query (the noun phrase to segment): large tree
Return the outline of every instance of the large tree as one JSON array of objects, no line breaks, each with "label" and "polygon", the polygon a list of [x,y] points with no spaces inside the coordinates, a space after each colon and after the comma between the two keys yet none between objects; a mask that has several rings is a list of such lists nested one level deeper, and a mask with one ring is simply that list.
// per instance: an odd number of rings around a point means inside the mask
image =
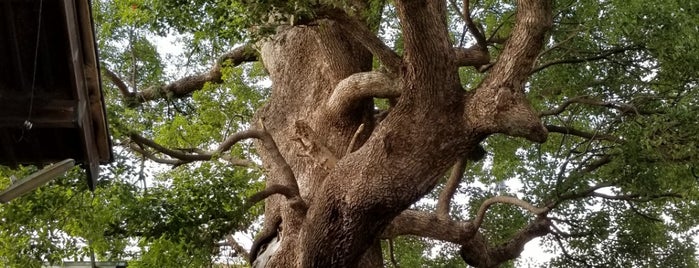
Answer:
[{"label": "large tree", "polygon": [[[699,220],[697,176],[697,132],[699,48],[696,1],[649,3],[642,1],[544,1],[540,0],[494,1],[219,1],[188,0],[118,1],[94,2],[113,135],[118,152],[127,156],[109,169],[114,177],[140,175],[130,168],[139,167],[144,187],[136,204],[124,197],[125,185],[101,183],[109,207],[124,204],[117,216],[103,216],[102,237],[152,237],[151,245],[175,245],[185,240],[184,252],[222,238],[223,234],[245,229],[251,220],[239,214],[264,199],[264,222],[250,253],[257,267],[381,267],[387,258],[395,265],[408,263],[394,257],[393,246],[420,248],[440,240],[442,249],[458,248],[445,258],[457,257],[473,267],[498,267],[519,257],[526,243],[540,236],[549,247],[562,249],[550,263],[559,266],[698,266],[692,237]],[[187,46],[187,59],[179,62],[182,76],[166,81],[166,68],[150,37],[176,32]],[[146,186],[145,159],[174,167],[169,171],[156,170],[164,183]],[[210,69],[187,69],[188,63],[214,62]],[[260,76],[271,81],[271,92],[266,90]],[[241,254],[245,253],[229,236],[229,243]],[[265,188],[253,193],[261,178]],[[422,197],[437,201],[427,204],[418,202]],[[404,240],[406,236],[432,239],[428,240]],[[259,162],[265,175],[257,176]]]},{"label": "large tree", "polygon": [[[409,234],[459,244],[459,254],[467,264],[478,267],[495,267],[519,256],[526,242],[552,233],[571,260],[595,247],[581,247],[577,255],[565,251],[564,237],[572,248],[582,234],[623,242],[625,232],[632,232],[634,222],[680,221],[661,209],[693,202],[697,192],[691,172],[696,159],[691,128],[697,82],[692,74],[672,68],[674,60],[685,61],[685,68],[696,67],[696,44],[679,40],[674,51],[646,41],[643,36],[682,34],[665,28],[677,27],[679,31],[693,31],[677,24],[691,22],[692,3],[666,3],[661,11],[649,12],[640,2],[626,7],[620,2],[556,2],[536,0],[521,0],[511,3],[492,1],[459,3],[444,1],[309,1],[231,2],[226,6],[193,1],[187,5],[176,1],[161,1],[145,6],[160,22],[182,31],[230,33],[246,29],[248,43],[223,54],[210,70],[163,85],[134,90],[108,69],[104,72],[130,104],[187,97],[210,84],[225,83],[225,66],[236,66],[248,61],[262,61],[272,83],[271,93],[249,123],[249,129],[228,136],[211,151],[174,149],[131,131],[128,135],[133,147],[154,159],[179,165],[223,156],[235,144],[250,137],[256,139],[256,152],[265,171],[265,189],[251,197],[248,202],[265,201],[263,229],[252,249],[252,260],[264,255],[257,266],[288,267],[373,267],[382,265],[380,240]],[[524,155],[520,168],[498,168],[523,181],[525,190],[518,195],[471,197],[474,213],[464,219],[452,219],[448,210],[466,167],[484,158],[489,147],[494,155],[490,163],[496,167],[515,155]],[[518,215],[517,226],[498,231],[497,223],[484,228],[490,206],[499,203],[520,207],[532,216]],[[435,210],[416,210],[409,207],[444,182]],[[377,34],[386,28],[394,30],[386,35],[398,36],[391,48]],[[600,199],[615,210],[595,209],[589,199]],[[619,222],[601,233],[595,225],[601,220]],[[660,177],[663,167],[676,173],[671,183]],[[462,25],[471,42],[465,42],[454,25]],[[688,239],[667,236],[667,243],[675,244]],[[646,208],[643,202],[656,202],[656,207]],[[515,141],[520,145],[500,146],[496,145]],[[689,59],[674,58],[687,51]],[[578,215],[579,209],[596,211]],[[440,180],[452,168],[447,181]]]}]

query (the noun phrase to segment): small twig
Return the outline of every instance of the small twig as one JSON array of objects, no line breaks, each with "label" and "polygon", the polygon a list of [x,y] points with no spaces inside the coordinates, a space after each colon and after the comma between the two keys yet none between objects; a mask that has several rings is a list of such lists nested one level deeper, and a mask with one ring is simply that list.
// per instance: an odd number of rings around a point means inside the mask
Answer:
[{"label": "small twig", "polygon": [[[177,166],[196,161],[207,161],[212,159],[216,156],[230,149],[233,144],[230,144],[230,137],[220,145],[218,149],[212,152],[204,152],[200,150],[184,149],[186,150],[175,149],[171,149],[161,145],[150,139],[144,137],[136,133],[131,133],[129,136],[132,141],[141,147],[129,146],[134,150],[144,155],[150,159],[159,163],[170,164]],[[222,156],[221,158],[227,161],[232,165],[237,166],[251,166],[255,164],[248,160],[240,159],[236,159],[229,156]],[[144,145],[177,160],[157,158],[151,153],[143,149]],[[248,134],[244,132],[240,132],[232,135],[239,140],[243,139],[238,136],[244,136]],[[190,152],[199,152],[197,153],[188,153]]]},{"label": "small twig", "polygon": [[550,209],[554,208],[564,201],[576,199],[586,197],[595,191],[602,188],[609,187],[613,186],[614,184],[610,182],[603,182],[576,193],[570,193],[563,195],[559,196],[557,200],[552,201],[548,203],[546,207]]},{"label": "small twig", "polygon": [[531,74],[537,73],[542,70],[555,65],[566,64],[572,64],[577,63],[594,61],[598,60],[605,59],[615,54],[619,54],[631,50],[639,49],[639,46],[632,46],[630,47],[624,47],[616,48],[605,51],[603,51],[598,54],[594,56],[579,58],[566,59],[556,60],[544,63],[532,69]]},{"label": "small twig", "polygon": [[538,57],[540,57],[558,48],[565,43],[573,39],[579,32],[579,28],[582,26],[578,26],[577,28],[572,31],[571,32],[565,39],[555,44],[539,53]]},{"label": "small twig", "polygon": [[651,221],[660,222],[662,223],[663,221],[662,220],[648,215],[639,211],[635,206],[632,201],[627,201],[628,205],[629,203],[630,208],[633,212],[646,219]]},{"label": "small twig", "polygon": [[563,102],[562,104],[555,108],[550,110],[540,112],[539,117],[555,115],[561,114],[569,106],[574,103],[605,107],[610,108],[617,109],[623,113],[627,113],[632,112],[638,114],[637,110],[634,106],[627,104],[623,103],[602,101],[593,99],[590,96],[584,95],[582,96],[577,96],[569,99]]},{"label": "small twig", "polygon": [[365,125],[364,123],[361,123],[355,132],[346,150],[345,155],[346,155],[350,154],[353,150],[356,142],[360,134],[363,132]]},{"label": "small twig", "polygon": [[586,232],[571,233],[565,232],[559,229],[555,224],[551,224],[550,226],[555,230],[551,233],[557,234],[563,237],[567,238],[571,238],[584,237],[589,236],[593,234],[594,233],[590,231]]},{"label": "small twig", "polygon": [[618,195],[609,195],[597,192],[592,192],[589,196],[593,197],[597,197],[610,200],[618,200],[636,202],[648,202],[656,199],[663,198],[682,198],[682,195],[674,193],[668,193],[658,194],[654,195],[642,196],[638,194]]},{"label": "small twig", "polygon": [[[469,0],[463,0],[463,11],[458,15],[464,20],[465,24],[469,31],[473,36],[477,44],[481,50],[487,50],[487,42],[484,36],[472,20],[471,15],[469,9]],[[449,2],[455,10],[459,10],[458,6],[455,0],[450,0]]]},{"label": "small twig", "polygon": [[388,239],[389,248],[389,252],[391,263],[392,263],[394,268],[398,268],[400,267],[395,257],[394,246],[394,240],[392,239]]},{"label": "small twig", "polygon": [[564,223],[573,227],[580,228],[582,228],[582,226],[570,220],[558,218],[556,217],[547,217],[548,219],[553,221],[560,222]]},{"label": "small twig", "polygon": [[557,243],[560,247],[564,255],[567,259],[573,260],[579,263],[584,265],[586,267],[592,267],[583,260],[576,258],[569,254],[565,247],[564,246],[559,234],[553,232],[554,238],[557,242]]}]

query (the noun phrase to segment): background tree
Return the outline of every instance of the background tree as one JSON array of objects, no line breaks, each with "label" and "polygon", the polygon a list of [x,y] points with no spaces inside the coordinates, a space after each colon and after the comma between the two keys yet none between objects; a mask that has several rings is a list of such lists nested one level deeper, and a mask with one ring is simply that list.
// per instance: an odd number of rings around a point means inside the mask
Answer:
[{"label": "background tree", "polygon": [[[548,264],[560,267],[654,266],[697,267],[694,238],[697,227],[697,71],[699,67],[698,4],[686,0],[650,4],[642,1],[445,1],[169,1],[124,1],[94,2],[112,130],[119,161],[110,167],[110,181],[102,183],[90,205],[111,213],[92,213],[90,232],[71,232],[67,222],[35,226],[22,241],[41,241],[41,234],[61,230],[61,237],[78,237],[104,258],[123,253],[125,246],[99,247],[99,240],[140,238],[144,253],[136,253],[137,265],[203,266],[211,260],[225,234],[245,229],[260,210],[245,210],[256,201],[265,200],[263,226],[251,253],[254,260],[262,248],[272,255],[267,264],[277,267],[407,266],[465,264],[477,267],[512,265],[526,243],[538,237],[557,255]],[[26,207],[44,202],[40,194],[66,195],[73,186],[60,188],[60,181],[3,209],[1,213],[28,213]],[[177,33],[186,52],[182,60],[163,59],[152,37]],[[152,169],[148,161],[171,166],[172,170]],[[59,252],[47,246],[33,258],[48,258],[45,252]],[[272,82],[271,90],[265,89],[262,76]],[[280,247],[264,247],[276,237]],[[254,148],[244,139],[256,139]],[[430,254],[437,247],[445,253]]]}]

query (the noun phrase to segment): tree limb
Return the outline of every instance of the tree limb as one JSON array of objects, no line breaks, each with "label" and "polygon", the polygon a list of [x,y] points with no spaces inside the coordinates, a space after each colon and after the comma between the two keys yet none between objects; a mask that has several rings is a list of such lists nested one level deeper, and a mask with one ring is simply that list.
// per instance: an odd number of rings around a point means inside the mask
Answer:
[{"label": "tree limb", "polygon": [[618,143],[622,143],[623,141],[622,139],[615,137],[611,135],[603,134],[591,133],[583,131],[570,127],[551,125],[546,125],[547,132],[552,132],[572,135],[577,136],[591,140],[604,140],[613,142]]},{"label": "tree limb", "polygon": [[[254,194],[248,198],[248,206],[252,207],[251,206],[267,198],[272,195],[276,194],[280,194],[284,196],[288,200],[293,200],[299,198],[298,192],[292,188],[284,185],[275,184],[271,184],[273,185],[269,185],[263,190]],[[300,207],[305,210],[305,207]],[[300,205],[305,206],[303,203]]]},{"label": "tree limb", "polygon": [[453,167],[450,175],[441,193],[440,193],[437,205],[436,212],[438,216],[448,218],[451,201],[461,181],[466,165],[466,159],[461,158],[456,161]]},{"label": "tree limb", "polygon": [[589,196],[590,194],[599,189],[613,186],[614,184],[610,182],[604,182],[592,186],[584,190],[577,192],[573,192],[561,195],[555,200],[549,202],[546,207],[550,209],[554,209],[556,207],[564,201],[582,198]]},{"label": "tree limb", "polygon": [[104,64],[102,64],[102,69],[106,77],[117,87],[120,92],[126,99],[130,99],[134,98],[135,94],[129,90],[128,86],[126,84],[118,75],[107,68],[106,68]]},{"label": "tree limb", "polygon": [[317,15],[336,21],[340,27],[347,35],[351,36],[371,52],[384,66],[390,73],[397,74],[400,66],[402,65],[402,61],[401,57],[385,44],[364,24],[355,18],[351,17],[343,10],[335,8],[326,7],[317,10]]},{"label": "tree limb", "polygon": [[457,66],[473,66],[477,68],[477,69],[481,66],[488,64],[490,61],[490,57],[488,52],[483,50],[476,46],[472,47],[466,48],[457,47],[453,49],[456,63]]},{"label": "tree limb", "polygon": [[[176,166],[197,161],[207,161],[212,159],[216,156],[230,149],[230,146],[224,149],[220,147],[225,145],[225,141],[220,145],[218,149],[212,152],[189,153],[184,150],[171,149],[163,146],[150,139],[148,139],[136,133],[131,133],[129,136],[131,140],[141,147],[133,146],[129,147],[142,154],[153,161],[165,164],[171,164]],[[222,156],[220,157],[235,166],[242,166],[246,167],[255,165],[250,160],[232,158],[228,156]],[[143,149],[144,146],[150,147],[156,151],[176,159],[165,159],[156,157],[154,154]]]},{"label": "tree limb", "polygon": [[131,143],[130,145],[129,143],[129,148],[139,153],[149,159],[155,162],[163,164],[174,165],[180,165],[183,163],[182,160],[160,158],[156,156],[152,153],[135,144]]},{"label": "tree limb", "polygon": [[588,173],[593,171],[597,169],[606,164],[610,163],[612,159],[611,156],[607,155],[603,155],[603,156],[586,166],[579,171],[582,173]]},{"label": "tree limb", "polygon": [[674,193],[667,193],[651,195],[643,196],[639,194],[614,195],[609,195],[597,192],[593,192],[588,196],[593,197],[597,197],[605,199],[614,200],[619,200],[635,202],[646,202],[657,199],[662,198],[682,198],[682,195]]},{"label": "tree limb", "polygon": [[541,143],[546,141],[548,133],[546,129],[542,124],[537,112],[532,108],[527,99],[524,90],[524,85],[530,75],[531,69],[544,43],[544,36],[552,24],[551,7],[551,1],[533,0],[518,0],[515,22],[511,35],[506,42],[503,50],[483,81],[474,93],[466,96],[466,108],[464,120],[477,131],[485,134],[500,133],[512,136],[525,138],[532,141]]},{"label": "tree limb", "polygon": [[438,216],[437,214],[413,210],[406,210],[397,216],[382,234],[382,238],[391,238],[402,235],[412,235],[431,238],[461,245],[461,256],[467,264],[477,267],[495,267],[500,264],[517,257],[521,252],[526,243],[537,237],[545,235],[549,232],[550,221],[543,217],[538,217],[519,231],[505,243],[494,247],[490,245],[485,237],[476,229],[474,224],[470,222],[456,221]]},{"label": "tree limb", "polygon": [[248,251],[241,245],[239,244],[231,234],[227,234],[225,238],[227,243],[235,252],[246,260],[250,260],[250,255]]},{"label": "tree limb", "polygon": [[[230,149],[233,145],[242,140],[250,138],[255,138],[261,141],[263,146],[271,153],[273,162],[281,167],[283,179],[285,185],[275,186],[268,190],[264,191],[258,196],[263,196],[263,199],[272,194],[277,193],[283,194],[290,199],[298,197],[295,201],[300,201],[303,208],[302,200],[300,200],[299,189],[295,177],[291,168],[279,151],[276,144],[270,134],[266,132],[263,125],[262,130],[256,129],[252,129],[235,133],[226,138],[214,152],[195,154],[186,153],[180,150],[175,150],[167,148],[135,133],[131,133],[129,136],[131,140],[140,145],[150,147],[158,151],[171,157],[176,158],[186,163],[194,161],[203,161],[210,160],[214,155],[218,155]],[[229,160],[233,163],[239,163],[239,165],[250,162],[246,160],[240,160],[240,162]],[[279,187],[286,187],[284,190]]]},{"label": "tree limb", "polygon": [[327,105],[328,109],[340,113],[351,112],[356,104],[357,106],[359,101],[368,98],[391,98],[400,96],[400,92],[396,80],[381,72],[374,71],[368,72],[355,73],[344,79],[337,84],[328,100]]},{"label": "tree limb", "polygon": [[[550,233],[551,222],[544,217],[538,217],[524,228],[519,231],[511,238],[508,241],[489,250],[489,258],[494,265],[490,265],[486,267],[494,267],[507,261],[512,260],[520,256],[524,249],[525,244],[537,237],[540,237]],[[463,257],[464,248],[462,246],[461,253]]]},{"label": "tree limb", "polygon": [[125,99],[130,105],[134,105],[145,102],[161,98],[180,98],[188,96],[193,92],[201,89],[207,82],[216,83],[223,83],[221,69],[223,64],[229,61],[232,66],[237,66],[244,62],[257,61],[257,54],[251,45],[244,45],[227,52],[220,56],[210,70],[206,72],[185,77],[165,85],[151,86],[139,92],[130,92],[123,81],[113,72],[107,68],[103,68],[107,77],[115,84],[122,94]]},{"label": "tree limb", "polygon": [[613,55],[622,53],[631,50],[639,49],[639,46],[630,46],[626,47],[621,47],[603,51],[596,55],[588,57],[556,60],[544,63],[532,69],[531,73],[533,74],[551,66],[563,64],[572,64],[577,63],[594,61],[608,58],[608,57]]},{"label": "tree limb", "polygon": [[638,110],[631,105],[622,103],[614,102],[609,102],[597,100],[593,99],[588,96],[579,96],[568,99],[562,103],[562,104],[555,108],[550,110],[540,112],[539,117],[549,116],[553,115],[557,115],[565,111],[566,108],[572,104],[576,103],[611,108],[619,110],[623,113],[635,112]]},{"label": "tree limb", "polygon": [[474,235],[474,230],[471,223],[467,222],[457,221],[442,217],[437,216],[437,214],[415,210],[405,210],[395,218],[389,226],[383,231],[382,238],[392,238],[403,235],[412,235],[431,238],[448,242],[459,244],[467,243]]},{"label": "tree limb", "polygon": [[499,203],[516,205],[536,215],[540,216],[548,212],[550,209],[547,207],[540,208],[536,207],[524,200],[509,196],[497,196],[486,199],[480,206],[475,219],[473,221],[474,228],[479,229],[485,217],[485,214],[488,208],[494,204]]},{"label": "tree limb", "polygon": [[510,37],[506,43],[503,51],[484,82],[485,87],[508,84],[513,85],[513,90],[521,90],[524,83],[529,76],[531,68],[543,45],[544,35],[552,25],[551,6],[551,1],[531,0],[518,0],[516,13],[515,24]]}]

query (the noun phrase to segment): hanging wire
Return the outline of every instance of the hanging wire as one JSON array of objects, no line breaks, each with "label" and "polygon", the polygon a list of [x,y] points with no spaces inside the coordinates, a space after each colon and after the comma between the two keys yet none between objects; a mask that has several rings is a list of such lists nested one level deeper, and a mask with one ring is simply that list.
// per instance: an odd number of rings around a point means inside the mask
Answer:
[{"label": "hanging wire", "polygon": [[26,119],[24,123],[25,130],[31,130],[33,126],[31,122],[31,117],[33,109],[34,94],[35,88],[37,68],[38,56],[40,42],[41,32],[42,17],[43,5],[43,0],[40,0],[39,5],[38,22],[36,42],[33,63],[33,70],[31,88],[30,96],[29,111]]}]

